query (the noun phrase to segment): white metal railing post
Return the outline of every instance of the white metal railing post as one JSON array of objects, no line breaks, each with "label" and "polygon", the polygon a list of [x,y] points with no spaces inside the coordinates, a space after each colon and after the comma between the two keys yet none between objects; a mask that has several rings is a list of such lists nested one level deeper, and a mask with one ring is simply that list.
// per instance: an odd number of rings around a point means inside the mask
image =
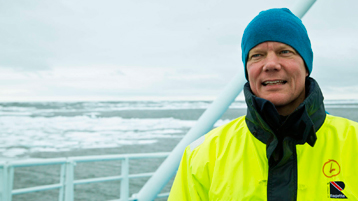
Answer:
[{"label": "white metal railing post", "polygon": [[[208,132],[214,124],[222,115],[226,111],[230,105],[241,92],[244,84],[246,81],[242,73],[242,72],[237,74],[231,82],[227,85],[223,91],[218,97],[203,114],[199,119],[197,123],[186,135],[173,150],[166,160],[162,164],[156,171],[154,175],[150,178],[137,195],[138,201],[150,201],[155,199],[156,195],[158,195],[162,189],[174,175],[179,165],[182,154],[186,146],[187,146],[196,139]],[[291,10],[294,14],[300,18],[302,18],[304,15],[310,8],[316,0],[302,0],[297,3]]]},{"label": "white metal railing post", "polygon": [[122,160],[121,169],[121,174],[122,178],[120,188],[120,200],[123,201],[127,201],[129,198],[129,161],[128,157],[124,157],[126,158]]},{"label": "white metal railing post", "polygon": [[64,189],[66,185],[65,186],[66,170],[66,164],[62,164],[61,167],[60,178],[60,182],[61,186],[59,190],[59,201],[64,201],[64,191],[65,193]]},{"label": "white metal railing post", "polygon": [[0,168],[0,190],[1,192],[0,201],[10,201],[12,200],[12,196],[13,180],[14,170],[8,162],[4,163],[6,164],[3,164],[2,168]]},{"label": "white metal railing post", "polygon": [[14,174],[14,167],[10,166],[8,166],[8,172],[9,170],[8,177],[8,201],[12,201],[12,192],[13,188]]},{"label": "white metal railing post", "polygon": [[74,199],[74,166],[76,165],[74,161],[72,160],[68,160],[66,163],[66,168],[65,173],[66,171],[65,182],[65,201],[73,201]]},{"label": "white metal railing post", "polygon": [[7,176],[8,178],[7,173],[7,164],[3,164],[0,170],[0,191],[1,195],[0,197],[0,201],[7,201],[7,187],[8,185],[7,180],[8,182]]},{"label": "white metal railing post", "polygon": [[7,177],[6,173],[7,171],[6,164],[3,164],[0,169],[0,201],[6,201],[6,192],[7,190],[6,191],[7,183]]}]

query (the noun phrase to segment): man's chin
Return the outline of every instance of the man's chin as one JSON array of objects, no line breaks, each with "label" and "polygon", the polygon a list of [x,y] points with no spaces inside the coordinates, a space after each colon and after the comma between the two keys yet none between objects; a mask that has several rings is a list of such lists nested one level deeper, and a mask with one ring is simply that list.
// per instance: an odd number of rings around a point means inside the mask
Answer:
[{"label": "man's chin", "polygon": [[273,98],[267,98],[266,100],[270,101],[276,108],[292,107],[290,106],[294,105],[293,101],[287,98],[280,98],[280,96],[277,96]]},{"label": "man's chin", "polygon": [[285,97],[285,95],[279,94],[274,94],[266,97],[262,97],[265,99],[269,101],[275,105],[277,107],[282,107],[290,103],[291,102],[288,97]]}]

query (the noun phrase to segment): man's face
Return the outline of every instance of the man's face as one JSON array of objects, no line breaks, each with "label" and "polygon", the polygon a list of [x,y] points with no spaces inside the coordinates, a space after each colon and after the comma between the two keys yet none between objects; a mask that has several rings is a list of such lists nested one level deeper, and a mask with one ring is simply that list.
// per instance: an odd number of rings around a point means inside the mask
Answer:
[{"label": "man's face", "polygon": [[305,77],[309,75],[305,67],[304,62],[300,55],[290,46],[279,42],[264,42],[250,50],[247,65],[248,77],[251,90],[258,97],[268,100],[274,104],[280,115],[287,115],[293,112],[295,108],[297,108],[299,104],[303,102],[305,98]]}]

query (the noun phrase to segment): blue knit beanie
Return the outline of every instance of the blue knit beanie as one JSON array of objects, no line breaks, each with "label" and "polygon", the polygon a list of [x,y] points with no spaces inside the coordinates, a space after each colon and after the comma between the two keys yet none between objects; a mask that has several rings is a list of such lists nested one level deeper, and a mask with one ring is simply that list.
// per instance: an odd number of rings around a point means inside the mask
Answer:
[{"label": "blue knit beanie", "polygon": [[260,12],[248,25],[245,30],[243,35],[241,44],[242,52],[242,60],[244,65],[245,71],[245,76],[248,81],[247,71],[246,67],[249,51],[253,48],[259,44],[267,41],[271,41],[284,43],[290,46],[296,50],[303,59],[305,63],[307,69],[310,75],[312,69],[313,57],[313,53],[311,47],[311,43],[304,25],[303,25],[301,20],[292,13],[289,9],[285,8],[278,9],[276,8]]}]

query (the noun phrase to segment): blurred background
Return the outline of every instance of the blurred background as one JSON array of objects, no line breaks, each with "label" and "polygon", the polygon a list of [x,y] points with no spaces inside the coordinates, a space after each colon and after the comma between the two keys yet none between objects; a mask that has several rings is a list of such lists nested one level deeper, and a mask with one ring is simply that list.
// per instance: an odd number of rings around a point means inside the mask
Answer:
[{"label": "blurred background", "polygon": [[[245,27],[260,11],[275,7],[293,7],[298,0],[258,0],[252,1],[222,0],[175,1],[153,0],[80,0],[76,1],[66,0],[51,1],[35,0],[2,0],[0,7],[0,161],[77,156],[137,153],[164,152],[171,151],[234,76],[239,73],[244,77],[241,55],[241,38]],[[358,73],[358,38],[358,16],[356,0],[318,0],[303,18],[311,40],[314,56],[312,77],[318,81],[325,97],[326,109],[329,113],[358,121],[358,86],[356,82]],[[51,167],[20,168],[15,170],[14,189],[59,183],[59,166]],[[75,200],[103,200],[119,198],[119,181],[106,183],[76,186]],[[120,165],[116,163],[98,163],[88,166],[75,166],[75,179],[89,178],[119,174]],[[247,113],[242,93],[214,126],[221,125]],[[59,189],[14,196],[13,200],[39,201],[57,200]],[[129,173],[154,171],[162,161],[133,163]],[[130,194],[138,192],[147,179],[131,181]],[[171,181],[164,190],[169,192]]]},{"label": "blurred background", "polygon": [[[10,1],[0,1],[0,101],[34,101],[135,100],[213,100],[237,72],[243,72],[240,43],[244,28],[260,11],[274,7],[293,7],[298,0],[219,1],[221,0],[191,1],[187,0],[175,1],[153,0],[149,1],[133,0],[108,0],[104,1],[88,0],[71,1],[67,0],[54,1],[28,0]],[[353,0],[338,1],[332,0],[318,0],[303,19],[310,37],[314,53],[314,61],[312,77],[320,84],[326,99],[358,99],[358,85],[355,81],[358,71],[357,43],[358,23],[357,1]],[[238,99],[243,100],[242,94]]]}]

